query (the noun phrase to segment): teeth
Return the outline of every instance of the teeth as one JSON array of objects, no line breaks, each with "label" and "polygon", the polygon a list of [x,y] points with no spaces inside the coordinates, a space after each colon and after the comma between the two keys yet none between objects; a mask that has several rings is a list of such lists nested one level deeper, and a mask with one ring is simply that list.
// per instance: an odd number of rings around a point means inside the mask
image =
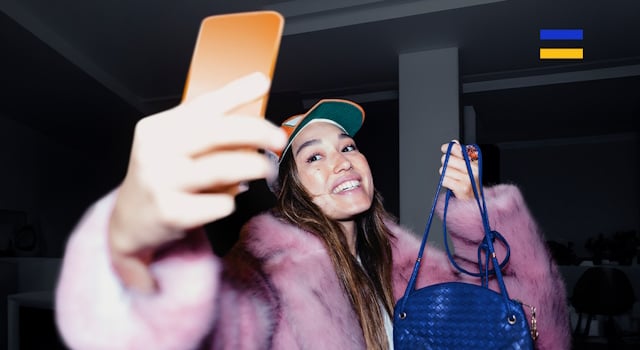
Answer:
[{"label": "teeth", "polygon": [[347,181],[343,183],[336,187],[333,191],[334,194],[345,191],[360,187],[360,181],[354,180],[350,180],[352,181]]}]

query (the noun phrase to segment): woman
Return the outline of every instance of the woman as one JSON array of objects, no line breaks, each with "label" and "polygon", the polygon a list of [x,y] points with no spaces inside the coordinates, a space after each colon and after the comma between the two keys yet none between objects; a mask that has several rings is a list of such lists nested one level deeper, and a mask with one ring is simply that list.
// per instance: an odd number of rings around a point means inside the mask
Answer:
[{"label": "woman", "polygon": [[[66,341],[72,348],[163,349],[384,349],[391,348],[391,317],[394,303],[403,293],[419,247],[417,238],[393,222],[384,210],[376,192],[366,159],[352,140],[365,118],[362,109],[351,101],[323,100],[304,115],[291,118],[282,124],[288,136],[262,119],[233,115],[233,109],[266,93],[269,83],[262,75],[252,75],[172,110],[141,120],[136,129],[128,172],[120,187],[95,204],[82,220],[69,240],[57,293],[57,322]],[[569,337],[563,284],[518,190],[512,186],[498,186],[485,190],[494,228],[502,233],[511,244],[512,258],[504,273],[511,296],[538,307],[539,349],[567,349]],[[243,229],[238,244],[222,259],[214,256],[200,226],[232,213],[234,196],[244,189],[243,182],[260,178],[276,179],[277,207],[250,220]],[[455,148],[444,184],[454,192],[449,225],[459,259],[474,261],[476,236],[457,235],[482,231],[467,179],[459,147]],[[462,279],[452,269],[445,254],[429,247],[417,286]],[[277,177],[267,158],[255,149],[270,150],[280,154]]]}]

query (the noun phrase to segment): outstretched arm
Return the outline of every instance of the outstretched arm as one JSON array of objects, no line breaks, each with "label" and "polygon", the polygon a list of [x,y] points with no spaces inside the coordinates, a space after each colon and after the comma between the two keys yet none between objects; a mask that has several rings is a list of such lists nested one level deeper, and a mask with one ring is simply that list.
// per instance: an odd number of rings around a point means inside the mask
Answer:
[{"label": "outstretched arm", "polygon": [[284,146],[285,134],[269,122],[255,116],[237,115],[236,108],[264,95],[268,90],[269,82],[264,75],[254,74],[238,80],[218,90],[207,93],[177,107],[143,119],[136,126],[128,170],[120,187],[93,206],[71,236],[67,248],[56,296],[56,317],[62,336],[72,348],[162,349],[195,347],[211,328],[220,282],[220,262],[211,252],[207,239],[199,227],[228,215],[234,210],[234,196],[243,189],[241,183],[268,176],[272,165],[257,149],[278,150]]}]

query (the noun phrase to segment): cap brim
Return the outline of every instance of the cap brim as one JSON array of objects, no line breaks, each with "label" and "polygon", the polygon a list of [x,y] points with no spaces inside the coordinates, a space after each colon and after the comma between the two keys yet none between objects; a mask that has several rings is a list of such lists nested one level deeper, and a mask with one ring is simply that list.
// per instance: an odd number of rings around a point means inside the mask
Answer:
[{"label": "cap brim", "polygon": [[361,106],[351,101],[338,99],[326,99],[320,101],[313,106],[306,114],[301,116],[303,120],[299,120],[296,127],[290,135],[287,144],[282,153],[281,160],[288,150],[294,140],[302,130],[314,120],[324,120],[332,122],[336,124],[344,130],[349,136],[354,137],[361,127],[364,121],[365,116],[364,111]]}]

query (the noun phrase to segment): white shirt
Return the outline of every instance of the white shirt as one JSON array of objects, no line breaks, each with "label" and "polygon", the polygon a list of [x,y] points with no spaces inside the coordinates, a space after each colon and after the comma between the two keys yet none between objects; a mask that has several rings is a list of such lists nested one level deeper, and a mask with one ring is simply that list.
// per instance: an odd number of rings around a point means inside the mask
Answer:
[{"label": "white shirt", "polygon": [[[389,350],[393,350],[394,349],[393,342],[393,324],[391,318],[387,312],[381,300],[379,300],[379,304],[381,309],[381,313],[383,317],[383,319],[386,335],[387,335],[388,345]],[[362,266],[361,260],[359,256],[357,256],[357,260],[360,265]]]},{"label": "white shirt", "polygon": [[391,318],[384,307],[383,306],[381,302],[380,301],[381,311],[383,315],[385,329],[387,336],[389,347],[390,350],[394,350],[393,341],[393,324]]}]

